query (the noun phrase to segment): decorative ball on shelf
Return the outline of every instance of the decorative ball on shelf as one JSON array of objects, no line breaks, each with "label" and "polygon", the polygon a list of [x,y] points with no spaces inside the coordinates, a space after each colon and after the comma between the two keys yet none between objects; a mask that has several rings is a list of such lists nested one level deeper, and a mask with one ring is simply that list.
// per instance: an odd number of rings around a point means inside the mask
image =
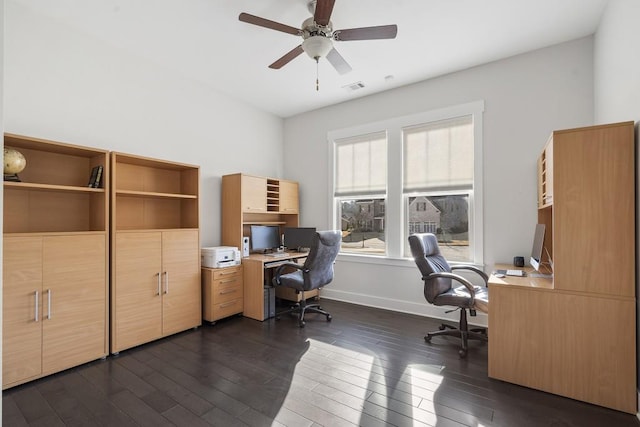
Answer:
[{"label": "decorative ball on shelf", "polygon": [[17,174],[23,170],[26,166],[26,160],[22,153],[12,148],[4,148],[4,156],[3,160],[4,168],[4,181],[20,181]]}]

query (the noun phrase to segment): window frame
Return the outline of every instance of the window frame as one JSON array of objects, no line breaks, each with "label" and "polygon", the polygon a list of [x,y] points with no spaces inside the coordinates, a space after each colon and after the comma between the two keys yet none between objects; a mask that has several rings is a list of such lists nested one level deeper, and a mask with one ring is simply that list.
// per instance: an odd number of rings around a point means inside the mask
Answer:
[{"label": "window frame", "polygon": [[360,262],[378,262],[386,260],[393,265],[397,264],[397,260],[406,260],[410,258],[405,255],[405,242],[408,237],[408,214],[406,210],[406,196],[403,190],[403,133],[405,129],[432,122],[468,115],[472,115],[474,138],[474,158],[473,189],[470,193],[470,228],[469,232],[471,265],[483,265],[483,260],[483,178],[482,157],[483,149],[483,123],[484,101],[480,100],[458,105],[452,106],[331,131],[327,132],[328,152],[328,220],[332,227],[339,226],[337,203],[338,198],[334,195],[335,169],[335,141],[378,132],[387,132],[387,193],[385,197],[385,223],[386,255],[369,255],[340,252],[339,256]]}]

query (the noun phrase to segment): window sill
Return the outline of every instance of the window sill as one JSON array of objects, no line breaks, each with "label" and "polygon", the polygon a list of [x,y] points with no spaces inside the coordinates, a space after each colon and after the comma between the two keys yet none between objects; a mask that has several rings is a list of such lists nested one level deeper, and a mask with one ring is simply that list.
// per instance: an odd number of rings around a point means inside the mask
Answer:
[{"label": "window sill", "polygon": [[[337,258],[337,262],[358,263],[367,264],[384,265],[409,268],[417,268],[413,258],[408,257],[396,258],[383,255],[372,255],[350,254],[340,253]],[[485,266],[472,263],[460,262],[453,262],[449,261],[450,264],[475,266],[476,267],[484,270]]]}]

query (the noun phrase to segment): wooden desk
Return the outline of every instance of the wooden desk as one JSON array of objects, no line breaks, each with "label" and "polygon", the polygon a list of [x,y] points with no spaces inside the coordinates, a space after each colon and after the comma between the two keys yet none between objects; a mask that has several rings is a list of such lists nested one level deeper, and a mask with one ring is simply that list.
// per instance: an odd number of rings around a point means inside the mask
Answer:
[{"label": "wooden desk", "polygon": [[265,275],[269,281],[270,285],[270,278],[273,272],[268,270],[277,268],[281,263],[298,261],[306,257],[307,253],[299,253],[291,252],[287,257],[273,257],[257,254],[253,254],[242,259],[244,284],[244,305],[243,316],[262,321],[265,319],[264,312],[264,297]]},{"label": "wooden desk", "polygon": [[[491,275],[489,281],[490,307],[488,315],[489,329],[489,377],[631,413],[636,412],[635,335],[635,299],[624,297],[554,289],[553,279],[507,276],[501,279]],[[496,269],[514,268],[496,265]]]}]

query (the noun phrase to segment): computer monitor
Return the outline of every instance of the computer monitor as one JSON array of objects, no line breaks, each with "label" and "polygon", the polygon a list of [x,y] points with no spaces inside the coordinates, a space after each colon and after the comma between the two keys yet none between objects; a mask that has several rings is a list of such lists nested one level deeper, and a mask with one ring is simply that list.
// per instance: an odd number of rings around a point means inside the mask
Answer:
[{"label": "computer monitor", "polygon": [[251,239],[251,252],[260,252],[265,253],[277,248],[280,246],[279,231],[279,226],[250,225]]},{"label": "computer monitor", "polygon": [[284,227],[284,239],[283,243],[287,250],[294,250],[300,252],[308,251],[313,241],[316,231],[316,227]]},{"label": "computer monitor", "polygon": [[537,224],[535,229],[533,243],[530,260],[531,265],[535,270],[540,271],[540,266],[542,263],[542,256],[544,244],[544,240],[545,232],[546,227],[545,224]]}]

